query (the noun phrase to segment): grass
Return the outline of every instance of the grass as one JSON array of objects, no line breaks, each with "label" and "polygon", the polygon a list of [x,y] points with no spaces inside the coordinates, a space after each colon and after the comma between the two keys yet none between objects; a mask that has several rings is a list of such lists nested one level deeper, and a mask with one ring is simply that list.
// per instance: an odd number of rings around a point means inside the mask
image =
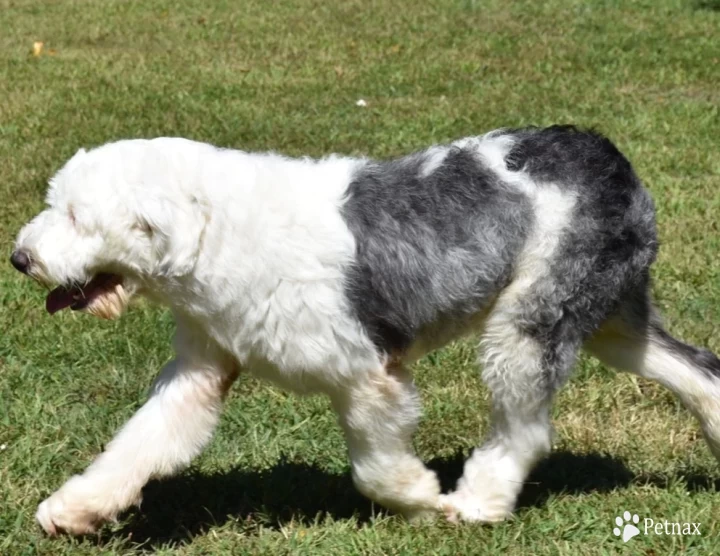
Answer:
[{"label": "grass", "polygon": [[[0,239],[7,255],[18,227],[41,207],[47,178],[77,149],[122,137],[180,135],[236,148],[314,155],[335,151],[384,157],[502,126],[570,122],[595,127],[612,137],[633,162],[656,199],[663,248],[654,272],[655,295],[675,335],[720,352],[720,157],[716,156],[720,124],[720,13],[717,2],[684,0],[562,0],[505,2],[501,0],[282,2],[67,0],[41,3],[28,0],[0,0]],[[42,535],[33,518],[36,505],[70,475],[81,471],[143,400],[152,377],[170,356],[171,320],[161,309],[140,305],[119,322],[107,323],[69,312],[49,318],[42,309],[43,292],[4,263],[0,277],[0,554],[130,554],[140,551],[187,554],[611,554],[712,554],[718,545],[718,470],[689,415],[666,391],[642,380],[612,373],[588,358],[560,395],[554,413],[557,435],[554,455],[539,467],[526,487],[516,519],[496,526],[411,525],[374,507],[353,491],[342,437],[324,398],[299,399],[244,377],[234,389],[215,441],[185,474],[147,487],[143,506],[93,538],[51,540]],[[462,459],[480,439],[486,426],[487,393],[479,382],[472,342],[459,342],[422,360],[414,369],[424,395],[425,417],[416,438],[416,448],[450,487],[461,471]],[[701,523],[702,536],[641,536],[624,545],[611,533],[615,516],[625,509],[659,520]],[[34,40],[45,42],[41,56],[30,55]]]}]

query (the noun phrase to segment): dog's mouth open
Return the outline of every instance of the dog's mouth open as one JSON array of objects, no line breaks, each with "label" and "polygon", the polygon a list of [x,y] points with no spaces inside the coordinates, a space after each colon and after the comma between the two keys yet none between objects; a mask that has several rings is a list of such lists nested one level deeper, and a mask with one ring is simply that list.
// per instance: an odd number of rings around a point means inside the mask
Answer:
[{"label": "dog's mouth open", "polygon": [[46,298],[46,309],[51,315],[66,308],[76,311],[84,311],[103,318],[111,319],[120,316],[126,305],[129,297],[123,286],[123,278],[117,274],[99,273],[83,286],[59,286],[52,290]]}]

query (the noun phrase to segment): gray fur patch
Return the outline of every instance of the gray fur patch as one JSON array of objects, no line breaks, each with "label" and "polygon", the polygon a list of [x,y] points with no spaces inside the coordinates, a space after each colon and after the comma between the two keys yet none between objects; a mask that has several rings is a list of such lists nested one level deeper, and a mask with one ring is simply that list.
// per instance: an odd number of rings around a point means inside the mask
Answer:
[{"label": "gray fur patch", "polygon": [[507,285],[512,273],[513,263],[532,224],[532,207],[524,196],[503,184],[495,174],[481,165],[475,152],[450,146],[441,163],[431,173],[421,171],[432,153],[419,153],[389,162],[370,162],[358,171],[348,189],[343,215],[357,242],[356,262],[347,277],[347,294],[358,317],[377,346],[385,352],[402,351],[408,348],[422,329],[445,319],[461,319],[482,310],[495,293]]}]

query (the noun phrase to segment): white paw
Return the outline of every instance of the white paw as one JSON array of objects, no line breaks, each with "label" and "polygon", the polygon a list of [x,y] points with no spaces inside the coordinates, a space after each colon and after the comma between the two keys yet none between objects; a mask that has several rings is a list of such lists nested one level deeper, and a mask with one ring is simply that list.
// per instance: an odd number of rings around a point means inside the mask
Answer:
[{"label": "white paw", "polygon": [[439,508],[445,515],[449,522],[456,523],[460,521],[490,523],[500,522],[511,516],[511,510],[506,503],[497,503],[493,504],[469,493],[460,490],[449,494],[440,496],[439,504]]},{"label": "white paw", "polygon": [[73,495],[73,485],[80,479],[76,477],[69,481],[59,490],[39,505],[36,515],[37,520],[47,534],[53,536],[63,533],[78,535],[93,533],[105,520],[81,498]]}]

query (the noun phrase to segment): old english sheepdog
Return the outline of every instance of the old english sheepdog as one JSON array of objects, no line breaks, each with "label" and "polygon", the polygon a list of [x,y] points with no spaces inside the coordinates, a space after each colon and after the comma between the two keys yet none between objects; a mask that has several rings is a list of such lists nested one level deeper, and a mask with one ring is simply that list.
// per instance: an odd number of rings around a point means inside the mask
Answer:
[{"label": "old english sheepdog", "polygon": [[[38,507],[37,519],[47,533],[88,533],[138,501],[147,480],[175,473],[198,455],[213,435],[227,391],[240,372],[247,372],[294,391],[328,395],[347,440],[353,480],[362,494],[411,518],[444,514],[450,520],[494,522],[510,515],[528,472],[551,448],[550,404],[584,348],[609,365],[658,381],[672,390],[698,419],[712,452],[720,458],[720,360],[709,352],[686,345],[666,333],[649,297],[649,270],[658,250],[653,202],[627,160],[606,137],[569,127],[503,129],[388,161],[332,156],[318,160],[241,152],[177,138],[120,141],[75,154],[50,181],[46,208],[20,231],[11,260],[17,269],[52,289],[45,302],[48,313],[70,308],[110,319],[120,315],[132,296],[139,293],[167,306],[176,319],[175,358],[160,372],[147,401],[82,475],[74,476]],[[492,394],[492,425],[483,444],[469,457],[455,491],[442,495],[438,479],[413,452],[410,440],[422,412],[408,365],[425,354],[469,332],[478,334],[481,376]]]}]

